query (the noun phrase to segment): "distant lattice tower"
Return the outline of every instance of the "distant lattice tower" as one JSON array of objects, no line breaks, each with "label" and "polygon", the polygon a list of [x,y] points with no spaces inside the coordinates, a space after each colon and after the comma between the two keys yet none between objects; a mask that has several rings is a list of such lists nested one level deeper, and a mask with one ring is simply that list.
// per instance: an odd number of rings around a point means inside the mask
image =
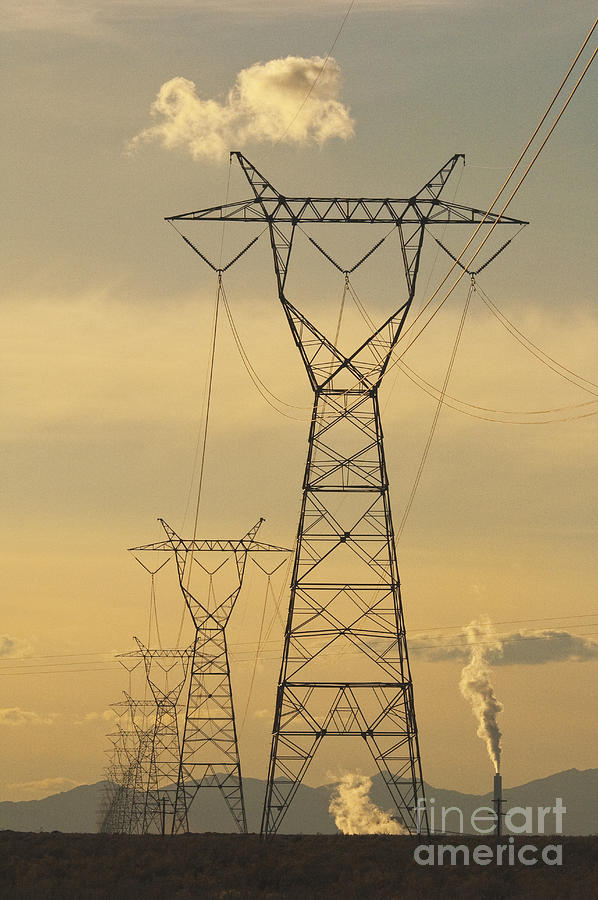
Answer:
[{"label": "distant lattice tower", "polygon": [[149,727],[148,758],[144,773],[142,813],[137,820],[137,829],[140,833],[159,832],[166,828],[166,821],[173,822],[179,773],[181,746],[179,727],[179,705],[182,691],[186,683],[192,655],[192,649],[149,649],[136,637],[139,650],[126,655],[131,658],[139,657],[143,659],[146,677],[155,704],[153,725]]},{"label": "distant lattice tower", "polygon": [[[269,233],[279,298],[314,395],[288,615],[276,703],[268,780],[262,825],[265,835],[277,831],[323,739],[363,738],[395,804],[399,821],[411,832],[429,829],[425,814],[418,823],[416,808],[424,793],[412,683],[407,646],[379,404],[379,388],[413,302],[424,233],[435,226],[517,224],[524,222],[443,200],[440,196],[461,155],[454,155],[419,191],[404,199],[349,197],[290,197],[279,192],[241,153],[235,152],[252,192],[251,198],[167,218],[171,223],[228,222],[265,226]],[[287,278],[295,237],[300,230],[334,266],[346,275],[374,254],[380,240],[353,266],[340,266],[304,229],[336,223],[345,226],[386,225],[398,237],[399,257],[404,269],[406,293],[383,323],[350,353],[341,352],[287,297]],[[183,236],[192,249],[221,274],[193,242]],[[355,666],[355,654],[361,657],[361,667]]]},{"label": "distant lattice tower", "polygon": [[147,727],[148,716],[151,720],[155,704],[151,701],[135,700],[124,691],[125,700],[112,704],[112,708],[120,719],[125,720],[126,728],[119,720],[116,730],[108,735],[113,745],[109,752],[110,760],[106,773],[107,787],[107,795],[104,801],[105,812],[100,831],[110,833],[138,833],[140,817],[142,816],[148,765],[151,745],[152,729]]},{"label": "distant lattice tower", "polygon": [[[289,553],[285,549],[257,542],[255,538],[263,518],[240,539],[182,539],[164,520],[160,519],[168,540],[130,549],[136,552],[157,551],[172,553],[176,558],[179,584],[194,625],[195,635],[193,643],[186,711],[182,733],[177,785],[172,821],[172,833],[188,830],[191,804],[201,789],[219,788],[239,832],[247,832],[247,826],[227,644],[225,630],[241,590],[248,554],[262,552]],[[197,575],[202,583],[200,590],[194,589],[194,579]]]}]

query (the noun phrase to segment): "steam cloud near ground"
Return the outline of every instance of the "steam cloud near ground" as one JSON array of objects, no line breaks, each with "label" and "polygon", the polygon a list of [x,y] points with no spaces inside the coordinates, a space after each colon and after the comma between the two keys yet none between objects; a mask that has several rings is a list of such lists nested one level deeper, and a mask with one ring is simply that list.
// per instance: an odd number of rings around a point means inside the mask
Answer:
[{"label": "steam cloud near ground", "polygon": [[344,834],[408,834],[407,830],[398,822],[392,818],[390,813],[379,809],[370,799],[369,795],[372,785],[372,777],[349,773],[343,776],[336,786],[330,800],[329,811],[334,818],[337,828]]},{"label": "steam cloud near ground", "polygon": [[[589,661],[598,659],[598,642],[563,630],[552,630],[518,631],[502,634],[485,645],[485,658],[487,663],[496,666],[516,665],[520,664],[533,665],[564,661]],[[449,636],[419,635],[409,641],[409,649],[428,661],[467,660],[470,655],[470,646],[462,640],[467,636],[463,634]]]},{"label": "steam cloud near ground", "polygon": [[234,85],[223,103],[213,99],[202,99],[194,82],[178,75],[162,85],[150,111],[157,122],[134,137],[127,145],[128,152],[134,152],[142,143],[158,141],[167,149],[184,149],[195,159],[218,161],[226,156],[229,150],[241,147],[247,142],[277,142],[321,145],[331,138],[349,139],[354,134],[354,123],[347,109],[339,99],[341,84],[341,69],[333,58],[326,60],[318,56],[307,58],[291,56],[262,63],[258,62],[238,73]]}]

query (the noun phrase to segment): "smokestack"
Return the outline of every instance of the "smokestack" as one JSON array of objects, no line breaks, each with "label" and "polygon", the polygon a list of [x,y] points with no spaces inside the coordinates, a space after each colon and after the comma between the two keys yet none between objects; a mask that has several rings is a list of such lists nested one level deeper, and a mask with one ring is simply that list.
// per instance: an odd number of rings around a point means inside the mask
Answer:
[{"label": "smokestack", "polygon": [[494,777],[494,795],[493,804],[496,816],[496,828],[495,832],[496,836],[500,836],[502,832],[502,805],[503,801],[502,796],[502,776],[498,772]]}]

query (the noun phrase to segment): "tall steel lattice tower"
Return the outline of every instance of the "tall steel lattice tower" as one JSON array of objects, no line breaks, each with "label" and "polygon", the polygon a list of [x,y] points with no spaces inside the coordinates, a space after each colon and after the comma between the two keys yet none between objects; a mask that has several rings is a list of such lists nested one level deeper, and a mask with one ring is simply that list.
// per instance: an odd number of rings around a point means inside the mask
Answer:
[{"label": "tall steel lattice tower", "polygon": [[[168,537],[165,541],[133,548],[134,551],[162,551],[174,554],[177,564],[179,584],[194,625],[195,635],[192,647],[187,703],[180,747],[180,755],[172,821],[172,833],[187,831],[189,810],[199,790],[205,788],[219,788],[240,833],[247,832],[247,827],[226,635],[225,630],[241,590],[248,554],[258,552],[280,552],[288,554],[288,550],[257,542],[255,538],[264,519],[259,520],[244,537],[236,540],[212,539],[182,539],[167,523],[159,519]],[[194,569],[204,574],[202,593],[194,588]],[[221,573],[224,580],[224,566],[228,568],[227,578],[219,584],[214,579]]]},{"label": "tall steel lattice tower", "polygon": [[[276,832],[322,740],[334,737],[361,737],[365,741],[395,803],[398,818],[410,833],[429,829],[425,815],[419,823],[416,806],[424,794],[412,684],[407,648],[379,406],[379,388],[413,302],[425,229],[434,225],[524,223],[439,199],[461,155],[455,155],[417,193],[406,199],[288,197],[279,193],[241,153],[234,153],[253,191],[250,199],[167,218],[172,222],[206,221],[264,223],[269,231],[279,298],[295,343],[303,361],[314,397],[288,614],[274,720],[268,780],[262,825],[264,835]],[[331,223],[350,225],[389,225],[398,232],[407,292],[388,318],[349,355],[342,353],[286,296],[287,277],[297,228]],[[355,653],[362,661],[356,668]]]}]

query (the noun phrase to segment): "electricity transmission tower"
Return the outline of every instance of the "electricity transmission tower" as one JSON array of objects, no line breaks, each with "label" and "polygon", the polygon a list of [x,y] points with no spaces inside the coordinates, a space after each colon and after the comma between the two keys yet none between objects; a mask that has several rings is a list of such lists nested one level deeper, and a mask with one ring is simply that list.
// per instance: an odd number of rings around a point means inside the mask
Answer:
[{"label": "electricity transmission tower", "polygon": [[[264,225],[269,230],[278,295],[314,395],[287,624],[275,710],[268,780],[262,824],[264,835],[276,832],[322,740],[333,737],[361,737],[367,745],[396,806],[399,821],[412,833],[429,828],[425,817],[418,824],[415,810],[424,792],[412,684],[407,647],[379,405],[379,388],[413,302],[426,227],[524,222],[442,200],[441,193],[462,154],[454,155],[417,193],[406,199],[283,196],[240,152],[234,152],[252,191],[250,199],[170,217],[167,222],[225,221]],[[398,235],[407,291],[387,319],[346,356],[287,297],[287,277],[297,229],[309,224],[389,225]],[[184,238],[205,261],[205,255]],[[376,245],[360,261],[372,255]]]},{"label": "electricity transmission tower", "polygon": [[125,699],[111,705],[119,719],[116,730],[109,735],[112,743],[109,764],[106,772],[107,786],[103,819],[99,830],[104,833],[138,833],[145,792],[145,774],[151,751],[151,721],[154,705],[152,701],[134,700],[127,692],[123,692]]},{"label": "electricity transmission tower", "polygon": [[145,749],[141,762],[141,778],[135,808],[136,815],[132,816],[131,833],[158,833],[164,829],[167,816],[173,822],[180,761],[180,742],[178,714],[181,693],[186,682],[193,651],[184,649],[149,649],[136,637],[139,650],[122,656],[143,659],[147,683],[152,693],[154,709],[154,720],[146,732]]},{"label": "electricity transmission tower", "polygon": [[[188,817],[191,804],[200,789],[212,787],[220,790],[239,831],[246,832],[247,827],[227,645],[225,630],[241,589],[248,555],[255,552],[289,552],[281,548],[257,542],[255,537],[264,519],[260,519],[243,538],[235,540],[211,539],[182,539],[164,520],[159,519],[168,537],[165,541],[133,548],[134,552],[159,551],[173,553],[176,559],[179,584],[194,624],[195,634],[192,646],[189,684],[172,819],[172,834],[189,829]],[[201,593],[193,586],[198,580]]]}]

